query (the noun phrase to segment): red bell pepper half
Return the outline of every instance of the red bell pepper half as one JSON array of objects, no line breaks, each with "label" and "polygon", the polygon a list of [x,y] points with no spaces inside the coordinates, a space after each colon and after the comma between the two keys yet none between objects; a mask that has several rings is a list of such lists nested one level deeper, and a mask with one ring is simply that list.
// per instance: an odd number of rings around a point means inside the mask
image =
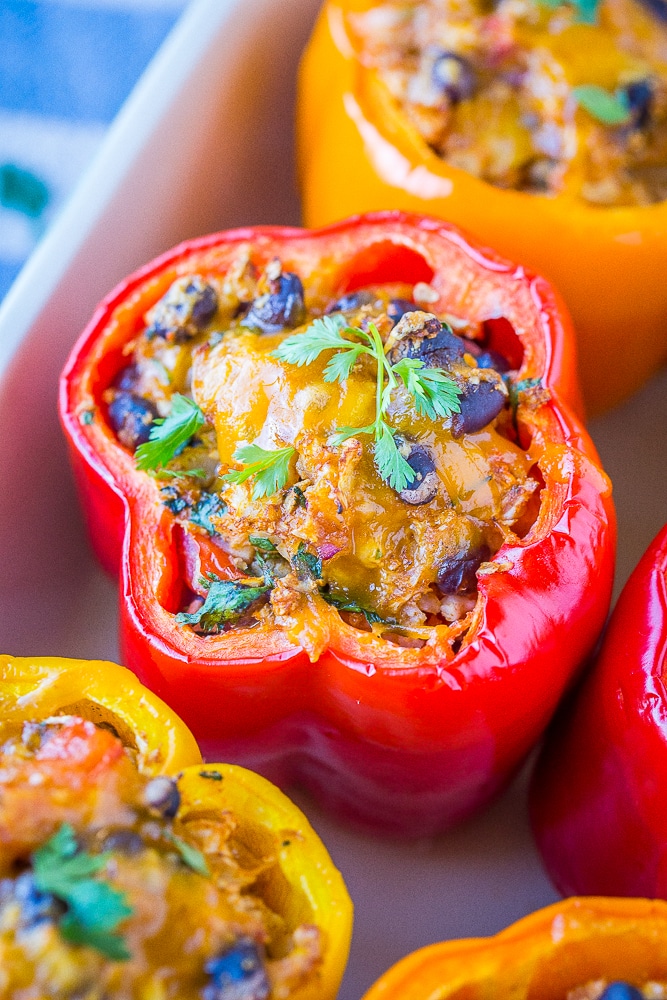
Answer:
[{"label": "red bell pepper half", "polygon": [[[204,753],[250,766],[283,785],[299,781],[331,809],[365,825],[395,834],[430,835],[469,815],[503,787],[541,735],[562,694],[596,642],[609,608],[615,549],[615,523],[609,483],[576,413],[579,407],[572,331],[559,299],[545,281],[470,243],[457,229],[435,220],[393,212],[353,218],[318,231],[278,228],[244,229],[187,241],[128,278],[102,303],[77,343],[62,376],[60,400],[62,418],[93,544],[104,565],[121,576],[121,645],[124,662],[179,713],[197,736]],[[241,628],[205,637],[175,622],[182,597],[182,566],[195,552],[202,569],[216,559],[206,534],[185,536],[172,513],[160,503],[157,482],[136,469],[132,454],[119,443],[108,421],[104,393],[128,359],[123,349],[145,326],[144,316],[179,275],[224,274],[242,247],[250,247],[259,267],[276,257],[307,286],[315,279],[333,298],[375,282],[429,283],[439,296],[429,309],[485,323],[490,347],[511,360],[513,384],[541,386],[538,404],[516,410],[518,440],[535,455],[534,474],[540,483],[539,514],[525,536],[505,544],[478,574],[477,602],[471,626],[460,639],[407,649],[345,623],[334,607],[324,607],[313,627],[328,629],[328,639],[316,663],[278,628]]]},{"label": "red bell pepper half", "polygon": [[608,895],[667,898],[667,699],[664,676],[667,665],[667,525],[649,547],[625,585],[612,614],[598,657],[571,702],[560,711],[534,772],[531,789],[531,814],[535,836],[551,879],[562,894]]}]

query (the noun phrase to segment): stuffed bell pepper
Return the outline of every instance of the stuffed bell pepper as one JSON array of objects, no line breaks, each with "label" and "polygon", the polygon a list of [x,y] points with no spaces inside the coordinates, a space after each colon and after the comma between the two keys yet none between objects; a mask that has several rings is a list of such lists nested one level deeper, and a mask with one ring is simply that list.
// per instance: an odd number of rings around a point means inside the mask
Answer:
[{"label": "stuffed bell pepper", "polygon": [[[334,1000],[344,968],[351,929],[351,905],[340,876],[305,817],[279,790],[254,773],[226,764],[201,764],[194,741],[181,722],[128,672],[112,664],[50,659],[43,661],[4,658],[0,694],[0,998],[8,1000],[110,1000],[114,998],[206,1000]],[[179,768],[170,774],[153,768],[157,760]],[[172,748],[161,758],[165,734]],[[147,723],[146,709],[156,710]],[[136,754],[146,738],[146,751]]]},{"label": "stuffed bell pepper", "polygon": [[464,997],[468,1000],[533,1000],[662,1000],[667,994],[667,904],[659,900],[592,898],[569,898],[525,917],[493,937],[449,941],[428,946],[404,958],[381,977],[364,996],[364,1000],[452,1000]]},{"label": "stuffed bell pepper", "polygon": [[379,213],[314,232],[273,228],[227,232],[185,243],[129,278],[102,304],[71,355],[61,382],[61,413],[94,545],[106,566],[121,575],[121,641],[125,661],[191,725],[204,753],[246,764],[284,785],[296,779],[339,813],[389,832],[425,835],[463,818],[503,787],[543,730],[560,696],[595,642],[608,610],[616,534],[608,481],[573,409],[578,406],[572,339],[567,320],[547,283],[468,243],[456,230],[426,218]]},{"label": "stuffed bell pepper", "polygon": [[463,0],[453,5],[430,0],[327,0],[302,63],[299,92],[299,150],[305,224],[318,226],[358,211],[397,208],[431,213],[464,227],[476,237],[554,281],[568,304],[579,340],[584,398],[591,414],[605,409],[634,391],[667,359],[667,290],[661,276],[667,263],[667,6],[663,0],[498,0]]},{"label": "stuffed bell pepper", "polygon": [[559,891],[667,897],[667,821],[664,804],[667,788],[667,700],[663,678],[667,663],[667,526],[652,543],[627,582],[614,610],[598,658],[571,703],[564,707],[548,739],[532,780],[531,805],[533,829],[547,870]]}]

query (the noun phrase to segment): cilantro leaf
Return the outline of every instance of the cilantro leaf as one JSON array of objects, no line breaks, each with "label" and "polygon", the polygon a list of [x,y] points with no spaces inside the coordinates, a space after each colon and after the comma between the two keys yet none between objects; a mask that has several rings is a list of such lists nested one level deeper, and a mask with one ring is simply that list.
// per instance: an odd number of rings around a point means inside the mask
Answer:
[{"label": "cilantro leaf", "polygon": [[177,393],[172,396],[172,410],[166,418],[153,421],[148,441],[140,445],[135,454],[136,468],[143,471],[154,470],[166,465],[188,442],[196,432],[205,422],[205,417],[201,409],[194,401],[183,395]]},{"label": "cilantro leaf", "polygon": [[338,597],[320,590],[320,594],[326,602],[338,610],[353,613],[362,614],[369,624],[382,623],[382,624],[395,625],[395,621],[384,619],[377,613],[363,607],[353,600]]},{"label": "cilantro leaf", "polygon": [[271,495],[284,487],[289,476],[289,464],[296,450],[291,446],[274,450],[266,450],[255,444],[238,446],[232,458],[247,465],[245,469],[228,472],[222,479],[237,484],[243,483],[250,477],[255,477],[255,484],[252,497],[256,500]]},{"label": "cilantro leaf", "polygon": [[585,109],[592,117],[604,124],[613,126],[627,123],[631,118],[631,113],[626,93],[622,91],[615,95],[599,86],[591,84],[574,87],[572,92],[579,105]]},{"label": "cilantro leaf", "polygon": [[460,411],[459,399],[461,392],[454,382],[443,370],[436,368],[427,368],[420,359],[403,358],[391,368],[400,377],[409,393],[413,396],[414,404],[418,414],[426,416],[432,420],[438,417],[448,417]]},{"label": "cilantro leaf", "polygon": [[382,420],[380,433],[374,445],[375,460],[382,477],[392,489],[399,493],[403,491],[409,483],[413,482],[415,478],[415,472],[400,452],[396,443],[393,430]]},{"label": "cilantro leaf", "polygon": [[204,491],[197,502],[191,509],[189,515],[189,520],[194,524],[204,529],[212,536],[216,534],[217,530],[210,517],[219,517],[225,514],[226,508],[218,494]]},{"label": "cilantro leaf", "polygon": [[206,860],[202,852],[196,847],[170,831],[167,831],[165,835],[170,842],[174,845],[184,863],[193,870],[199,874],[208,877],[210,873]]},{"label": "cilantro leaf", "polygon": [[347,348],[343,348],[330,359],[324,370],[323,377],[326,382],[344,382],[349,376],[351,370],[361,354],[366,352],[362,345],[355,346],[351,345]]},{"label": "cilantro leaf", "polygon": [[131,956],[121,936],[115,933],[120,922],[133,913],[124,894],[103,881],[91,878],[103,869],[111,855],[107,853],[93,856],[79,849],[73,829],[69,824],[65,824],[32,856],[33,878],[38,890],[56,897],[67,906],[67,912],[60,918],[59,927],[64,937],[73,943],[88,945],[117,961],[128,960]]},{"label": "cilantro leaf", "polygon": [[286,338],[272,354],[277,358],[300,367],[312,363],[324,350],[335,350],[346,349],[357,346],[342,336],[341,332],[347,329],[347,325],[342,315],[324,316],[314,320],[305,331]]},{"label": "cilantro leaf", "polygon": [[255,546],[255,549],[267,552],[273,552],[277,551],[276,547],[270,539],[260,536],[250,535],[248,539],[251,545]]},{"label": "cilantro leaf", "polygon": [[300,580],[309,579],[320,580],[322,573],[322,559],[310,552],[309,552],[304,542],[300,542],[297,551],[291,560],[292,565]]},{"label": "cilantro leaf", "polygon": [[339,427],[337,431],[332,434],[330,440],[335,445],[339,445],[350,438],[355,437],[360,434],[375,434],[376,427],[375,423],[361,427],[348,427],[350,426]]},{"label": "cilantro leaf", "polygon": [[256,586],[250,585],[238,580],[220,580],[216,579],[210,582],[204,604],[195,613],[179,613],[174,617],[178,624],[200,625],[203,631],[208,634],[214,634],[220,632],[225,623],[238,619],[256,600],[270,589],[269,585]]}]

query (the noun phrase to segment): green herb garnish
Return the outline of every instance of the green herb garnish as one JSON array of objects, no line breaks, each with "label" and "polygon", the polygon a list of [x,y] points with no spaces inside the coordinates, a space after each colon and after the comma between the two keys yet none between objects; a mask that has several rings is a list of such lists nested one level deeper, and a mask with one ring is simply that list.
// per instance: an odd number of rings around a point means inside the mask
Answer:
[{"label": "green herb garnish", "polygon": [[112,854],[108,853],[92,855],[80,850],[72,826],[66,823],[32,856],[33,876],[36,887],[41,892],[50,894],[66,905],[67,909],[58,922],[62,936],[73,943],[93,947],[109,958],[118,961],[128,960],[131,955],[121,935],[116,933],[119,924],[133,913],[124,893],[113,888],[107,883],[92,877],[104,868]]},{"label": "green herb garnish", "polygon": [[165,831],[165,836],[174,846],[177,850],[181,858],[186,865],[199,874],[207,877],[211,874],[204,856],[200,850],[171,831]]},{"label": "green herb garnish", "polygon": [[205,417],[201,409],[194,401],[183,395],[177,393],[172,396],[172,407],[168,417],[155,419],[151,426],[149,440],[139,446],[135,454],[136,468],[145,471],[158,469],[164,466],[182,449],[205,422]]},{"label": "green herb garnish", "polygon": [[270,539],[260,536],[249,535],[249,541],[255,548],[255,549],[267,552],[273,552],[277,551],[276,547]]},{"label": "green herb garnish", "polygon": [[395,621],[384,619],[374,611],[364,608],[356,602],[352,600],[337,597],[326,592],[320,591],[321,595],[326,602],[338,610],[363,615],[370,625],[377,623],[392,625],[396,625]]},{"label": "green herb garnish", "polygon": [[590,84],[574,87],[572,92],[579,105],[585,109],[592,117],[604,124],[613,126],[628,123],[632,117],[626,93],[622,90],[614,94],[597,85]]},{"label": "green herb garnish", "polygon": [[309,552],[304,542],[300,542],[297,551],[291,560],[292,565],[299,579],[304,580],[311,579],[316,581],[321,579],[322,571],[322,559],[310,552]]},{"label": "green herb garnish", "polygon": [[[576,20],[581,23],[590,24],[596,24],[597,18],[599,0],[569,0],[569,5],[573,7],[575,12]],[[537,0],[541,5],[554,10],[564,5],[567,0]]]},{"label": "green herb garnish", "polygon": [[228,472],[221,479],[238,484],[245,482],[249,477],[255,477],[255,483],[252,496],[255,500],[271,495],[284,487],[289,475],[289,464],[296,450],[291,446],[274,450],[266,450],[255,444],[238,446],[233,455],[233,459],[246,465],[245,469]]},{"label": "green herb garnish", "polygon": [[220,517],[225,514],[226,508],[218,494],[207,492],[202,492],[201,497],[191,509],[189,516],[189,520],[194,524],[204,529],[212,536],[217,533],[216,527],[211,519],[213,517]]},{"label": "green herb garnish", "polygon": [[273,353],[281,360],[300,366],[311,364],[323,351],[332,350],[337,352],[324,368],[325,382],[343,381],[348,377],[353,366],[364,354],[376,362],[376,411],[373,423],[362,427],[340,427],[332,438],[334,445],[354,436],[367,433],[374,438],[374,455],[380,477],[399,493],[414,479],[414,472],[399,448],[395,438],[396,432],[384,419],[393,392],[401,382],[411,396],[417,412],[432,419],[460,411],[459,398],[461,391],[443,369],[428,368],[418,359],[404,359],[392,365],[387,358],[379,332],[374,324],[370,324],[368,331],[346,325],[342,316],[326,316],[316,320],[302,333],[286,338]]},{"label": "green herb garnish", "polygon": [[237,580],[224,580],[214,579],[207,581],[208,590],[204,604],[195,613],[179,613],[174,617],[178,624],[199,625],[206,634],[214,634],[220,632],[225,624],[239,618],[256,600],[271,588],[268,584],[257,586]]},{"label": "green herb garnish", "polygon": [[199,776],[205,779],[209,779],[215,781],[222,781],[223,777],[221,773],[217,771],[211,770],[199,770]]}]

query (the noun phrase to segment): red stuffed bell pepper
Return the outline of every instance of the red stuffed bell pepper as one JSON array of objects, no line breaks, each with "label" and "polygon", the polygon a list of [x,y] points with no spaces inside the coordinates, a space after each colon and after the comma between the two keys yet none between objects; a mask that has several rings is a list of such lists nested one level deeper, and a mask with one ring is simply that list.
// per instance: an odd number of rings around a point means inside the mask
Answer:
[{"label": "red stuffed bell pepper", "polygon": [[599,655],[572,704],[563,709],[546,744],[532,781],[531,806],[533,829],[547,869],[559,892],[574,893],[667,897],[667,699],[663,677],[667,664],[667,525],[650,546],[629,579],[614,610]]},{"label": "red stuffed bell pepper", "polygon": [[380,212],[317,231],[271,228],[220,233],[183,244],[127,279],[102,303],[74,350],[61,380],[61,412],[93,542],[105,566],[121,573],[121,634],[124,660],[191,725],[205,753],[247,764],[283,785],[296,779],[337,812],[387,832],[425,836],[464,818],[504,786],[541,734],[563,691],[595,643],[609,607],[616,533],[609,485],[580,421],[571,329],[551,288],[434,219]]}]

